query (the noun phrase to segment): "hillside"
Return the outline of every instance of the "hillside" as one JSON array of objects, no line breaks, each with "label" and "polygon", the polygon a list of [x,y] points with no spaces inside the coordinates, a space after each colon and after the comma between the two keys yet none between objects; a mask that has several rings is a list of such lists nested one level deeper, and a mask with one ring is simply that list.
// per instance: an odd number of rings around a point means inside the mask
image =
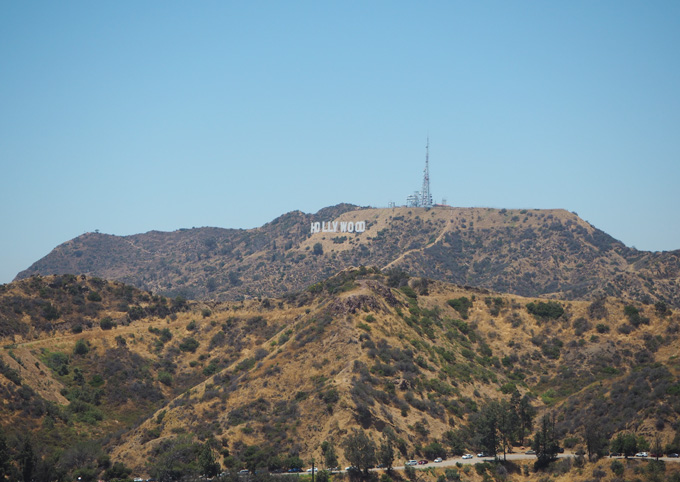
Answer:
[{"label": "hillside", "polygon": [[[472,427],[484,408],[495,399],[515,403],[522,399],[536,410],[536,421],[543,413],[555,413],[560,441],[569,448],[583,447],[586,426],[608,436],[627,430],[651,440],[659,433],[664,444],[680,444],[680,364],[678,360],[680,315],[662,304],[650,305],[615,298],[553,302],[468,288],[393,272],[388,276],[374,269],[349,269],[286,298],[211,304],[170,300],[121,284],[80,276],[34,277],[0,287],[0,303],[3,332],[0,421],[11,439],[31,432],[46,464],[55,449],[91,439],[104,452],[140,472],[157,473],[160,464],[174,467],[190,448],[211,447],[222,466],[286,468],[296,460],[322,459],[320,447],[326,440],[335,446],[342,464],[346,463],[341,445],[354,428],[362,428],[378,444],[387,437],[398,451],[397,460],[422,456],[439,443],[449,454],[479,450],[480,440]],[[87,463],[96,465],[98,455],[88,451]],[[67,473],[76,469],[61,462]]]},{"label": "hillside", "polygon": [[[191,299],[237,300],[252,297],[279,297],[302,289],[348,267],[361,265],[406,271],[412,275],[530,297],[542,296],[572,300],[593,300],[603,296],[628,298],[651,304],[661,302],[680,309],[680,252],[645,252],[630,248],[565,210],[514,210],[482,208],[405,208],[371,209],[344,204],[324,209],[313,215],[299,212],[288,213],[259,228],[248,230],[198,228],[167,232],[153,232],[123,237],[97,233],[87,233],[61,245],[16,277],[21,280],[36,274],[82,274],[123,282],[170,297],[179,295]],[[324,225],[366,221],[365,232],[309,232],[313,222]]]}]

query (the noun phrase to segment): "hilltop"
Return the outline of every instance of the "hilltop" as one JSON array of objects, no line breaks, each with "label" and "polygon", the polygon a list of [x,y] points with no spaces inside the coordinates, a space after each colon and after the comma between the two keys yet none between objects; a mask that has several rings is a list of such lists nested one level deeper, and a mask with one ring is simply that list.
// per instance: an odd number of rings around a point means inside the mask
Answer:
[{"label": "hilltop", "polygon": [[[530,297],[540,296],[572,300],[593,300],[603,296],[629,298],[648,303],[662,302],[680,308],[680,252],[645,252],[630,248],[571,213],[563,210],[514,210],[483,208],[404,208],[372,209],[343,204],[309,214],[296,211],[281,216],[259,228],[247,230],[212,228],[185,229],[173,232],[152,232],[123,237],[97,233],[87,233],[61,245],[16,277],[20,280],[36,274],[82,274],[123,282],[170,297],[181,296],[191,299],[238,300],[253,297],[279,297],[306,287],[351,266],[375,266],[384,270],[401,270],[417,276]],[[312,223],[319,222],[324,227],[359,221],[367,222],[364,232],[310,232]]]},{"label": "hilltop", "polygon": [[[342,464],[346,463],[341,445],[354,428],[362,428],[376,444],[387,438],[394,444],[398,459],[421,457],[440,447],[449,454],[478,450],[480,441],[473,424],[490,402],[524,400],[536,411],[535,421],[543,414],[555,413],[560,443],[574,450],[584,446],[587,426],[608,437],[629,430],[651,442],[658,433],[664,445],[680,444],[678,393],[680,389],[679,337],[680,314],[662,303],[651,305],[611,297],[590,301],[549,301],[459,286],[393,271],[388,275],[372,268],[352,268],[283,298],[211,303],[166,298],[119,283],[81,276],[33,277],[1,287],[0,296],[3,336],[0,419],[4,430],[12,434],[32,433],[47,461],[55,449],[90,439],[114,460],[147,474],[185,460],[188,448],[210,447],[222,466],[286,468],[297,461],[320,460],[323,441],[335,446]],[[81,465],[94,464],[103,455],[88,451]],[[533,431],[527,428],[525,448]],[[522,447],[518,434],[512,443]]]}]

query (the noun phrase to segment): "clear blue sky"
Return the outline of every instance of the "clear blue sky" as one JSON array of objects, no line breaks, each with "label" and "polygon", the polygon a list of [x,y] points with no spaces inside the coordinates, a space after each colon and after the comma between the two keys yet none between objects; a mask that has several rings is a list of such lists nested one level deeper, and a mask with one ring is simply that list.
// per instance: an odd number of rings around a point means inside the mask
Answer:
[{"label": "clear blue sky", "polygon": [[120,235],[203,226],[252,229],[296,208],[307,213],[342,202],[381,207],[392,201],[402,205],[408,195],[421,187],[426,138],[429,134],[431,190],[436,201],[446,198],[451,205],[517,208],[565,208],[630,246],[653,251],[680,249],[680,3],[676,1],[319,1],[163,1],[38,1],[0,2],[0,283],[6,282],[59,244],[90,230]]}]

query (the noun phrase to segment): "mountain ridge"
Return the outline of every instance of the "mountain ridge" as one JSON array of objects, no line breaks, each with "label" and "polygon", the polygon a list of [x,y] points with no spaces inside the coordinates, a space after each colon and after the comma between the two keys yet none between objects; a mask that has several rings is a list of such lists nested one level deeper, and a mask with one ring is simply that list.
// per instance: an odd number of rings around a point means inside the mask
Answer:
[{"label": "mountain ridge", "polygon": [[[199,299],[234,300],[252,297],[274,297],[297,291],[350,266],[368,265],[407,271],[414,275],[527,296],[542,296],[569,299],[591,299],[601,296],[627,297],[650,303],[661,302],[680,307],[680,251],[647,252],[628,247],[570,212],[563,210],[515,210],[484,208],[363,208],[341,203],[310,214],[294,211],[282,215],[258,228],[248,230],[207,227],[164,232],[154,231],[124,237],[94,233],[87,233],[58,246],[48,255],[17,275],[19,280],[35,274],[84,274],[117,280],[165,295]],[[311,232],[312,223],[344,223],[366,221],[366,230],[362,232]]]}]

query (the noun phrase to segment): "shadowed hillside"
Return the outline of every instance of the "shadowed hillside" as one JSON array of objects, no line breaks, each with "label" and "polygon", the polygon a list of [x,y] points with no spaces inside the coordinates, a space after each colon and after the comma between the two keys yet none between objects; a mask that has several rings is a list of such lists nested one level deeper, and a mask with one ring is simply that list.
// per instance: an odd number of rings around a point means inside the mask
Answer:
[{"label": "shadowed hillside", "polygon": [[[680,256],[678,251],[657,253],[644,252],[629,248],[571,213],[561,210],[515,210],[475,208],[414,208],[362,209],[346,204],[322,210],[313,215],[296,212],[288,213],[257,229],[245,230],[198,228],[168,232],[153,232],[123,237],[90,232],[59,246],[16,278],[22,279],[35,274],[85,274],[123,282],[172,297],[179,295],[193,299],[234,300],[260,296],[275,297],[299,290],[350,266],[367,265],[406,271],[414,275],[527,296],[548,296],[563,299],[584,300],[607,296],[626,297],[649,303],[660,301],[680,308]],[[312,222],[336,224],[365,221],[368,228],[363,232],[309,232]]]}]

